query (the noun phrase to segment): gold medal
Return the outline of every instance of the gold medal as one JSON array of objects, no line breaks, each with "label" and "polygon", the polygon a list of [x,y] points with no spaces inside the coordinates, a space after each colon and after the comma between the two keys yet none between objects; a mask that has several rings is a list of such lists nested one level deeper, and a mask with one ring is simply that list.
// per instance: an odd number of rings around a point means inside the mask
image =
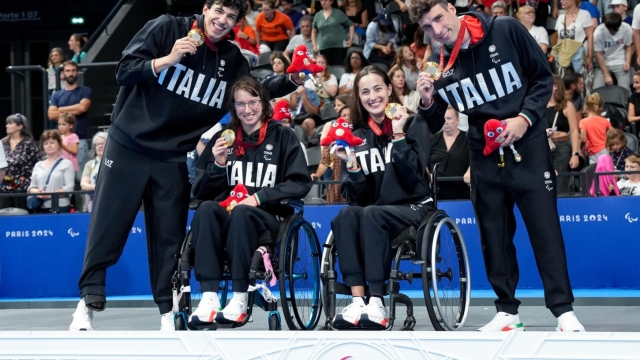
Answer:
[{"label": "gold medal", "polygon": [[224,130],[221,134],[220,137],[224,139],[227,145],[227,147],[229,147],[233,146],[235,139],[235,134],[233,130],[227,129],[228,130]]},{"label": "gold medal", "polygon": [[401,106],[400,104],[394,103],[388,103],[385,108],[385,114],[388,118],[393,120],[395,118],[395,114],[399,106]]},{"label": "gold medal", "polygon": [[198,46],[202,45],[204,42],[205,36],[202,30],[198,29],[199,28],[194,28],[188,32],[187,36],[195,40]]},{"label": "gold medal", "polygon": [[432,79],[437,80],[440,78],[441,74],[441,70],[439,65],[435,62],[428,62],[423,66],[422,71],[427,73]]},{"label": "gold medal", "polygon": [[303,72],[301,72],[297,75],[299,75],[300,80],[304,81],[306,78],[306,74]]}]

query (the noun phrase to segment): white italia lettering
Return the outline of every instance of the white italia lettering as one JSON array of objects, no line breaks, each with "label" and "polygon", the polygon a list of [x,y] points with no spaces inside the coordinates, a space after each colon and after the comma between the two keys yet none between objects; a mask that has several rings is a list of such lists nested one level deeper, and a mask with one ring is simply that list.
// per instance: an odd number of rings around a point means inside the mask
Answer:
[{"label": "white italia lettering", "polygon": [[522,87],[521,81],[516,71],[511,62],[502,65],[503,76],[505,81],[505,85],[508,94],[509,94],[518,89]]},{"label": "white italia lettering", "polygon": [[445,100],[450,106],[451,104],[451,103],[448,98],[446,94],[445,89],[442,88],[438,90],[439,95],[440,93],[441,98]]},{"label": "white italia lettering", "polygon": [[198,74],[198,79],[197,77],[196,83],[191,94],[190,100],[197,101],[195,102],[200,102],[201,98],[197,95],[199,95],[202,84],[205,78],[205,74]]},{"label": "white italia lettering", "polygon": [[384,171],[385,169],[385,164],[382,158],[378,149],[376,148],[372,148],[371,150],[370,148],[371,168],[371,172]]},{"label": "white italia lettering", "polygon": [[257,176],[256,183],[261,183],[262,172],[263,168],[263,163],[261,163],[259,162],[257,166]]},{"label": "white italia lettering", "polygon": [[461,79],[461,85],[466,101],[468,110],[474,107],[474,100],[478,105],[482,105],[484,102],[469,78]]},{"label": "white italia lettering", "polygon": [[369,174],[369,170],[366,159],[366,154],[370,153],[369,152],[368,150],[364,150],[366,151],[357,152],[356,155],[358,158],[358,162],[362,168],[363,172],[365,175]]},{"label": "white italia lettering", "polygon": [[[265,164],[258,161],[255,175],[253,170],[254,163],[250,162],[235,161],[228,164],[231,166],[228,182],[230,186],[234,186],[240,182],[248,187],[262,188],[260,187],[273,187],[276,185],[277,165],[273,164]],[[254,174],[255,176],[255,183],[254,180]]]},{"label": "white italia lettering", "polygon": [[458,111],[463,112],[465,109],[459,94],[456,88],[458,88],[460,84],[456,83],[454,83],[447,86],[446,85],[446,90],[452,93],[453,97],[457,104],[458,110]]},{"label": "white italia lettering", "polygon": [[235,186],[236,184],[240,183],[244,184],[242,173],[242,162],[238,161],[236,161],[235,163],[234,161],[231,171],[231,175],[229,179],[229,183],[231,186]]},{"label": "white italia lettering", "polygon": [[256,186],[255,185],[252,178],[253,174],[253,163],[251,162],[247,162],[246,165],[246,174],[245,181],[244,185],[252,187]]},{"label": "white italia lettering", "polygon": [[503,97],[505,94],[503,89],[499,78],[495,68],[488,70],[497,93],[498,97]]},{"label": "white italia lettering", "polygon": [[184,94],[184,98],[189,98],[191,85],[192,85],[192,80],[194,72],[192,69],[188,69],[180,84],[177,89],[176,94],[179,95]]},{"label": "white italia lettering", "polygon": [[162,84],[164,81],[164,79],[168,71],[168,68],[167,68],[160,73],[158,77],[158,83],[162,85]]},{"label": "white italia lettering", "polygon": [[186,70],[185,66],[181,64],[175,64],[174,67],[176,68],[170,81],[167,87],[168,91],[174,91],[175,86],[179,76],[182,71]]},{"label": "white italia lettering", "polygon": [[274,187],[275,185],[276,178],[277,166],[273,164],[267,164],[267,167],[266,172],[264,176],[263,181],[260,187]]},{"label": "white italia lettering", "polygon": [[480,73],[476,75],[476,79],[477,79],[479,85],[485,100],[488,102],[492,101],[496,99],[496,96],[491,94],[488,88],[485,80],[482,74]]},{"label": "white italia lettering", "polygon": [[211,95],[213,89],[217,80],[213,78],[211,78],[203,98],[201,102],[202,104],[206,104],[208,101]]},{"label": "white italia lettering", "polygon": [[393,142],[389,142],[385,151],[385,163],[387,163],[391,162],[391,157],[393,145]]},{"label": "white italia lettering", "polygon": [[221,108],[226,88],[226,82],[224,81],[220,81],[220,83],[216,91],[209,104],[209,106],[213,106],[212,107],[216,104],[217,104],[217,108]]}]

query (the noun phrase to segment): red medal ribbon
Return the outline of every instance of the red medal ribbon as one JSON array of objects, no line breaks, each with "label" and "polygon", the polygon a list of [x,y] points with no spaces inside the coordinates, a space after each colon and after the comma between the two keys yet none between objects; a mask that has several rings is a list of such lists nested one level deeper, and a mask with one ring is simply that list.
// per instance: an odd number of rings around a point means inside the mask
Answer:
[{"label": "red medal ribbon", "polygon": [[383,127],[381,130],[377,124],[370,116],[368,120],[368,125],[374,133],[378,136],[384,135],[391,136],[393,135],[393,131],[391,121],[385,114],[385,117],[383,121]]},{"label": "red medal ribbon", "polygon": [[442,73],[444,73],[450,69],[453,65],[457,57],[462,44],[463,39],[466,31],[467,25],[463,17],[461,20],[461,24],[458,36],[455,43],[446,68],[443,68],[444,64],[444,43],[441,47],[440,52],[440,68]]},{"label": "red medal ribbon", "polygon": [[256,144],[252,144],[246,143],[242,140],[243,135],[243,131],[241,127],[238,128],[236,138],[234,142],[234,150],[237,156],[242,156],[245,152],[245,148],[248,148],[252,149],[257,147],[263,142],[266,135],[268,124],[270,120],[268,120],[261,126],[258,141]]}]

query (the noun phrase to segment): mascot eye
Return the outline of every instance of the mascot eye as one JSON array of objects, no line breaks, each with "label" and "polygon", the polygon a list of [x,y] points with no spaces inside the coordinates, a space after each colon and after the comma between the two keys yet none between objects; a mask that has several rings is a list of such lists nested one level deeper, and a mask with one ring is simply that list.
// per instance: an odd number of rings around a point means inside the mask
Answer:
[{"label": "mascot eye", "polygon": [[498,127],[496,130],[497,133],[499,134],[503,132],[503,128],[502,127]]},{"label": "mascot eye", "polygon": [[243,197],[243,193],[242,192],[238,192],[237,195],[238,198],[242,198]]},{"label": "mascot eye", "polygon": [[339,124],[334,122],[332,125],[332,127],[338,127],[339,125]]},{"label": "mascot eye", "polygon": [[344,128],[348,128],[349,126],[349,124],[345,122],[346,123],[342,123],[342,125]]},{"label": "mascot eye", "polygon": [[235,196],[235,191],[231,191],[230,194],[231,197]]},{"label": "mascot eye", "polygon": [[296,53],[300,56],[303,56],[304,54],[304,52],[300,50],[301,51],[299,51]]},{"label": "mascot eye", "polygon": [[487,135],[489,138],[493,138],[495,135],[493,131],[489,131],[487,134]]}]

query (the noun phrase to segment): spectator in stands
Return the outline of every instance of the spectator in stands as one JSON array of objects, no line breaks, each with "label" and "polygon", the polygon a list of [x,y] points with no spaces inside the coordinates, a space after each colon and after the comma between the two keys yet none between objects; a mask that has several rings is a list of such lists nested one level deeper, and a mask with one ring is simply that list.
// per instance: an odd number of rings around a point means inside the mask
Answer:
[{"label": "spectator in stands", "polygon": [[[533,26],[542,28],[546,30],[547,19],[549,14],[549,0],[534,1],[520,0],[518,1],[519,7],[517,11],[516,16],[522,23],[521,14],[520,10],[524,7],[530,7],[531,9],[526,10],[533,10]],[[530,30],[530,34],[532,29],[527,28]],[[513,1],[512,4],[516,4]]]},{"label": "spectator in stands", "polygon": [[[571,72],[567,72],[564,77],[565,99],[566,99],[572,102],[580,118],[582,116],[584,104],[584,82],[582,74]],[[640,77],[639,79],[639,88],[640,86]]]},{"label": "spectator in stands", "polygon": [[264,53],[272,51],[284,51],[289,41],[295,34],[294,26],[288,16],[275,9],[275,1],[271,0],[265,0],[262,6],[262,12],[256,18],[256,25],[255,27],[256,39],[259,45],[259,52]]},{"label": "spectator in stands", "polygon": [[612,12],[613,12],[613,8],[611,5],[613,1],[614,0],[597,0],[597,4],[596,5],[599,11],[603,18],[608,14]]},{"label": "spectator in stands", "polygon": [[[93,150],[90,152],[93,159],[87,162],[83,170],[80,185],[82,190],[87,191],[95,191],[97,176],[108,137],[108,133],[102,131],[95,134],[92,140],[92,144]],[[89,195],[88,210],[91,213],[93,204],[93,194]]]},{"label": "spectator in stands", "polygon": [[[535,10],[532,6],[526,5],[519,8],[516,14],[517,19],[526,27],[529,32],[540,46],[543,52],[546,54],[549,47],[549,39],[548,34],[546,28],[535,25],[536,15]],[[544,6],[544,4],[540,4],[540,6]]]},{"label": "spectator in stands", "polygon": [[[0,184],[0,193],[25,193],[29,186],[33,169],[38,160],[39,153],[28,127],[28,120],[22,114],[9,115],[6,120],[6,130],[7,136],[2,139],[3,150],[7,164],[6,173]],[[17,208],[27,209],[26,197],[0,197],[0,208],[16,207]]]},{"label": "spectator in stands", "polygon": [[640,70],[634,73],[633,77],[633,81],[632,85],[633,91],[628,101],[628,119],[629,123],[632,123],[640,121]]},{"label": "spectator in stands", "polygon": [[[469,150],[469,143],[465,132],[458,130],[459,120],[458,113],[453,107],[448,106],[444,116],[445,122],[441,131],[431,135],[430,166],[440,163],[438,176],[444,176],[448,177],[457,176],[463,176],[468,172],[470,167]],[[459,182],[446,182],[438,183],[438,199],[470,199],[470,189],[468,185],[461,181]]]},{"label": "spectator in stands", "polygon": [[629,155],[633,154],[633,151],[627,147],[627,139],[623,131],[619,129],[612,128],[607,132],[606,141],[606,147],[612,159],[613,164],[616,170],[620,171],[624,171],[625,165],[625,160]]},{"label": "spectator in stands", "polygon": [[359,48],[351,48],[348,52],[343,64],[346,68],[346,72],[342,76],[339,82],[339,94],[349,94],[353,92],[353,82],[357,73],[364,67],[369,65],[369,63],[362,52]]},{"label": "spectator in stands", "polygon": [[618,13],[612,12],[604,16],[604,23],[598,26],[594,33],[594,49],[596,53],[596,57],[599,67],[595,69],[593,84],[594,89],[604,86],[605,84],[609,86],[614,85],[613,74],[617,81],[617,85],[629,90],[631,82],[630,69],[632,58],[632,28],[627,24],[622,22],[622,18]]},{"label": "spectator in stands", "polygon": [[586,39],[586,66],[588,71],[592,71],[593,61],[593,32],[595,28],[591,19],[590,15],[587,11],[579,9],[580,0],[560,0],[563,7],[567,12],[558,16],[555,28],[559,36],[559,40],[568,39],[582,43],[583,47],[578,50],[573,56],[571,61],[572,67],[575,72],[580,72],[585,61],[583,48]]},{"label": "spectator in stands", "polygon": [[314,56],[318,55],[313,51],[314,47],[311,38],[311,27],[313,19],[311,16],[305,15],[300,19],[299,24],[300,34],[293,36],[289,42],[284,52],[284,56],[290,61],[292,56],[292,54],[296,47],[300,45],[305,45],[307,49],[307,52]]},{"label": "spectator in stands", "polygon": [[416,59],[417,65],[421,65],[426,62],[431,53],[431,45],[428,41],[426,44],[424,40],[425,38],[429,39],[429,37],[425,35],[423,28],[418,27],[414,34],[413,43],[409,46],[414,53]]},{"label": "spectator in stands", "polygon": [[389,11],[383,8],[378,14],[378,17],[374,19],[369,23],[366,34],[366,40],[363,53],[370,63],[379,63],[384,64],[388,70],[393,64],[396,52],[398,35],[400,30],[400,25],[393,20]]},{"label": "spectator in stands", "polygon": [[341,9],[347,16],[351,21],[355,27],[355,31],[363,37],[366,35],[366,31],[369,21],[368,22],[369,16],[367,9],[363,5],[361,0],[346,0],[341,8]]},{"label": "spectator in stands", "polygon": [[[49,54],[49,60],[47,64],[48,86],[48,90],[49,100],[55,90],[57,82],[61,80],[56,79],[56,71],[59,66],[65,61],[65,56],[64,51],[60,48],[56,47],[51,50]],[[53,126],[55,125],[52,121],[49,125]],[[61,83],[61,88],[64,88],[64,84]]]},{"label": "spectator in stands", "polygon": [[[624,179],[621,179],[617,184],[620,191],[621,195],[640,195],[640,174],[626,174]],[[625,171],[640,171],[640,154],[633,154],[628,156],[625,160]]]},{"label": "spectator in stands", "polygon": [[299,24],[300,20],[303,16],[303,14],[293,9],[293,0],[280,0],[282,12],[289,17],[291,21],[294,26],[295,33],[299,33],[300,29],[299,28]]},{"label": "spectator in stands", "polygon": [[8,164],[6,160],[6,156],[4,150],[4,145],[2,151],[0,151],[0,179],[3,181],[7,171]]},{"label": "spectator in stands", "polygon": [[259,13],[261,12],[253,11],[254,4],[255,6],[254,0],[247,0],[247,12],[245,16],[245,20],[255,31],[256,25],[256,19]]},{"label": "spectator in stands", "polygon": [[[594,29],[600,24],[600,12],[597,7],[597,6],[592,3],[588,0],[581,0],[579,8],[586,11],[590,14],[592,22]],[[559,14],[558,3],[561,1],[553,1],[553,17],[557,19]]]},{"label": "spectator in stands", "polygon": [[342,94],[337,96],[334,100],[334,110],[338,113],[340,112],[338,111],[344,107],[348,107],[349,102],[351,97],[351,94]]},{"label": "spectator in stands", "polygon": [[81,63],[84,59],[86,55],[86,51],[82,51],[82,47],[86,44],[87,38],[80,34],[72,34],[68,42],[69,48],[74,54],[71,60],[72,61],[77,64]]},{"label": "spectator in stands", "polygon": [[[578,124],[578,115],[572,103],[565,98],[564,82],[560,76],[554,74],[553,78],[554,82],[553,86],[552,95],[549,100],[546,109],[547,137],[553,141],[556,147],[551,153],[554,170],[558,173],[569,172],[579,166],[580,146],[580,142]],[[569,177],[559,177],[556,179],[557,193],[560,194],[569,192]]]},{"label": "spectator in stands", "polygon": [[494,16],[508,16],[509,12],[509,10],[508,6],[505,2],[501,1],[495,1],[491,6],[491,14]]},{"label": "spectator in stands", "polygon": [[[596,192],[595,180],[591,185],[590,190],[590,196],[620,196],[620,191],[616,183],[616,179],[614,175],[598,175],[598,188],[599,190],[597,194]],[[611,158],[608,154],[604,154],[599,157],[595,169],[595,173],[611,172],[615,171]]]},{"label": "spectator in stands", "polygon": [[321,98],[334,98],[338,93],[338,84],[337,80],[335,76],[329,72],[329,67],[330,65],[324,55],[320,54],[315,59],[316,63],[324,67],[324,70],[321,72],[313,75],[316,80],[316,82],[322,86],[322,89],[317,88],[311,79],[305,80],[304,86],[308,89],[316,91]]},{"label": "spectator in stands", "polygon": [[[62,144],[62,140],[58,131],[54,130],[47,130],[42,135],[40,139],[41,148],[46,156],[46,158],[36,163],[33,169],[30,184],[28,188],[28,193],[35,194],[57,192],[69,192],[74,190],[75,181],[74,180],[75,174],[72,163],[67,159],[61,158],[60,151]],[[51,195],[37,195],[38,198],[43,200],[41,207],[33,210],[38,213],[45,212],[51,212],[52,206]],[[66,195],[58,198],[59,212],[70,212],[70,196]]]},{"label": "spectator in stands", "polygon": [[420,99],[418,92],[414,90],[410,90],[405,79],[405,74],[402,68],[394,65],[388,73],[388,75],[391,80],[392,88],[394,93],[400,100],[402,105],[404,105],[409,111],[413,113],[417,113],[418,106]]},{"label": "spectator in stands", "polygon": [[416,86],[418,77],[420,71],[417,66],[415,54],[409,46],[404,45],[397,51],[393,66],[397,66],[401,68],[404,72],[405,76],[405,81],[410,90],[416,90]]},{"label": "spectator in stands", "polygon": [[322,119],[318,114],[323,103],[315,90],[309,89],[304,86],[300,86],[296,91],[288,96],[289,106],[292,111],[295,115],[294,122],[296,125],[300,125],[304,127],[309,137],[313,136],[314,129],[323,123]]},{"label": "spectator in stands", "polygon": [[595,93],[587,97],[585,105],[585,110],[587,117],[581,120],[579,124],[579,128],[581,132],[581,142],[586,143],[589,156],[589,164],[595,164],[601,155],[608,155],[608,152],[606,148],[606,134],[611,126],[610,122],[605,118],[599,115],[602,113],[604,104],[602,99],[599,94]]},{"label": "spectator in stands", "polygon": [[241,50],[246,50],[252,53],[251,55],[259,55],[259,49],[258,51],[256,36],[253,28],[248,24],[245,15],[245,18],[239,20],[233,30],[236,36],[235,40],[238,44]]},{"label": "spectator in stands", "polygon": [[[350,47],[353,43],[354,25],[344,13],[340,10],[332,7],[333,0],[320,0],[322,11],[318,11],[314,16],[312,24],[312,32],[311,36],[313,45],[313,51],[317,53],[319,52],[325,55],[329,63],[334,64],[338,64],[343,61],[345,49]],[[349,27],[348,38],[345,47],[344,40],[346,35],[345,28]]]},{"label": "spectator in stands", "polygon": [[271,53],[270,58],[270,62],[272,66],[272,69],[274,73],[273,75],[281,75],[285,74],[286,68],[290,65],[288,60],[284,57],[283,53],[279,51],[275,51]]},{"label": "spectator in stands", "polygon": [[621,16],[623,22],[626,23],[631,26],[633,21],[633,17],[627,15],[627,10],[628,6],[627,4],[627,0],[612,0],[609,6],[613,11]]},{"label": "spectator in stands", "polygon": [[77,85],[78,68],[76,63],[72,61],[67,61],[63,63],[63,73],[67,84],[65,88],[54,93],[51,99],[48,111],[48,118],[52,121],[58,122],[61,113],[67,112],[75,116],[76,120],[76,125],[74,129],[79,139],[77,158],[79,168],[83,168],[88,158],[88,149],[87,140],[89,136],[88,131],[88,118],[87,114],[91,105],[91,99],[92,93],[90,88]]},{"label": "spectator in stands", "polygon": [[74,132],[76,120],[74,115],[65,112],[60,114],[58,121],[58,128],[61,138],[60,156],[65,159],[70,160],[73,165],[79,183],[80,177],[77,157],[78,151],[78,146],[79,140],[78,136]]}]

